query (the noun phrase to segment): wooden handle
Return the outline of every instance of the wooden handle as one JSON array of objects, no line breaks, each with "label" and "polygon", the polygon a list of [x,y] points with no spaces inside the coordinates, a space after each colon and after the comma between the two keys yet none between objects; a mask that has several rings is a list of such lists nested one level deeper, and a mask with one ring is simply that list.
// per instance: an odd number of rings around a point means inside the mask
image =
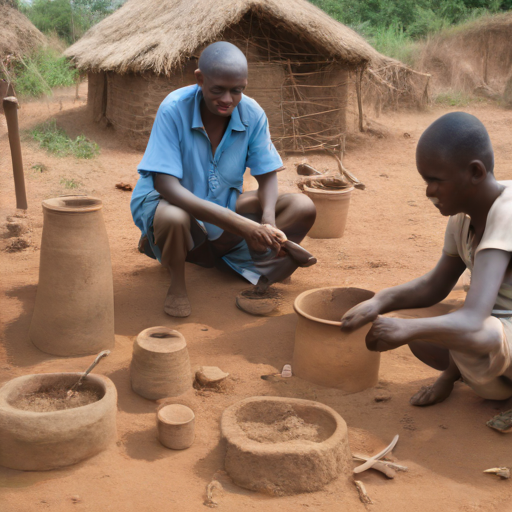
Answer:
[{"label": "wooden handle", "polygon": [[27,202],[23,167],[17,110],[18,110],[18,102],[16,98],[11,96],[3,98],[3,107],[8,129],[8,134],[11,152],[14,179],[16,198],[16,204],[18,209],[26,210],[28,206]]}]

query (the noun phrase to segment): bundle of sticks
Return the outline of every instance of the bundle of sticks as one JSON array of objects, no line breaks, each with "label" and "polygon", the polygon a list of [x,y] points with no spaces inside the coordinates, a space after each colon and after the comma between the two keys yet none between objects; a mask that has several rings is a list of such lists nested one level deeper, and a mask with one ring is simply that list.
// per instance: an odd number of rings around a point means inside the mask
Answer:
[{"label": "bundle of sticks", "polygon": [[297,183],[298,188],[303,191],[305,187],[326,190],[341,190],[353,186],[364,191],[365,185],[359,181],[356,177],[345,168],[340,160],[335,153],[328,151],[337,161],[338,167],[338,171],[328,171],[323,173],[306,163],[297,164],[297,174],[303,177]]}]

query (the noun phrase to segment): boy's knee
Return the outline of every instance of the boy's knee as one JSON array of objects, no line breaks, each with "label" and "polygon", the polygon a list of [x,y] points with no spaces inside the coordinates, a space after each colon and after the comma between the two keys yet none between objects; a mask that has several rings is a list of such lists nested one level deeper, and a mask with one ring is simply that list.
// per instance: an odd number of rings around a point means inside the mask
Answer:
[{"label": "boy's knee", "polygon": [[503,344],[504,340],[504,334],[503,325],[499,319],[495,317],[491,316],[485,320],[484,325],[485,336],[488,344],[489,352],[493,352]]},{"label": "boy's knee", "polygon": [[169,229],[182,228],[190,229],[190,215],[180,208],[172,205],[166,205],[160,209],[155,216],[155,223],[159,225],[159,228],[169,230]]}]

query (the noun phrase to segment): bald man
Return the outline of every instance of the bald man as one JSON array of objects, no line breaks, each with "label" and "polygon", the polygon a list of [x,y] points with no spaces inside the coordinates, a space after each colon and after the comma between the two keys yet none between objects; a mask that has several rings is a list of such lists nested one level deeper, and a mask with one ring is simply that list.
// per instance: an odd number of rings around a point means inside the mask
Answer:
[{"label": "bald man", "polygon": [[[243,94],[248,82],[248,65],[244,54],[235,46],[226,42],[217,42],[207,47],[202,53],[195,73],[197,84],[174,91],[168,95],[159,108],[144,157],[138,167],[140,177],[132,195],[131,207],[134,220],[142,233],[139,250],[161,262],[170,272],[171,282],[164,304],[164,311],[170,316],[185,317],[192,313],[185,280],[185,261],[208,267],[227,265],[255,286],[255,291],[263,297],[269,286],[288,277],[300,266],[308,266],[317,262],[314,257],[298,245],[314,223],[316,212],[313,203],[303,194],[278,194],[277,172],[283,169],[283,163],[270,138],[267,118],[262,108],[252,99]],[[247,167],[258,182],[258,190],[242,193],[243,176]]]},{"label": "bald man", "polygon": [[[347,312],[342,319],[342,330],[351,331],[373,321],[365,342],[369,350],[384,352],[407,344],[415,356],[431,367],[442,372],[434,384],[423,388],[410,399],[415,406],[431,405],[445,400],[450,394],[456,380],[461,379],[480,396],[487,399],[502,400],[512,397],[512,268],[511,264],[512,242],[512,182],[497,182],[494,176],[494,154],[489,136],[483,124],[473,116],[459,111],[445,115],[433,123],[420,137],[416,154],[417,170],[426,183],[426,195],[443,216],[449,217],[442,255],[437,264],[429,273],[406,284],[384,290]],[[463,308],[449,314],[432,318],[410,319],[388,318],[379,315],[396,310],[429,307],[445,299],[467,267],[472,273],[471,283]]]}]

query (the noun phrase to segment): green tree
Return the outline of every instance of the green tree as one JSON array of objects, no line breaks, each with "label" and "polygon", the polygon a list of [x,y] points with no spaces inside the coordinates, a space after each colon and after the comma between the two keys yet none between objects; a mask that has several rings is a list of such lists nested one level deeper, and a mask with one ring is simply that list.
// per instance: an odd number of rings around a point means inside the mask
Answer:
[{"label": "green tree", "polygon": [[91,27],[113,12],[123,4],[125,0],[33,0],[32,4],[24,3],[22,7],[23,11],[37,28],[46,33],[54,32],[69,43],[75,42],[79,38]]}]

